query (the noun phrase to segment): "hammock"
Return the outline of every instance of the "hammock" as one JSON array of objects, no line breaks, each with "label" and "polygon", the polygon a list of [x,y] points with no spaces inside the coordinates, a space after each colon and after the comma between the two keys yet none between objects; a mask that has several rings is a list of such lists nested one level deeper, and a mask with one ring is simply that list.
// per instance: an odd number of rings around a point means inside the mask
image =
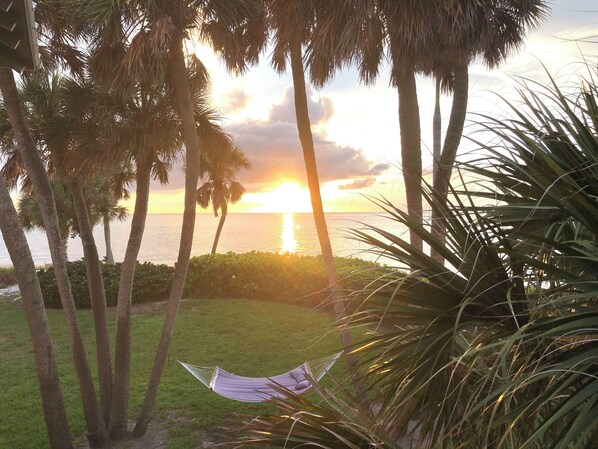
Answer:
[{"label": "hammock", "polygon": [[204,367],[178,362],[202,383],[216,393],[230,399],[243,402],[263,402],[275,397],[284,397],[283,393],[272,386],[276,386],[297,394],[307,391],[312,385],[309,379],[320,380],[334,364],[343,352],[339,352],[330,356],[307,362],[292,370],[275,376],[262,378],[255,378],[240,376],[230,373],[218,367]]}]

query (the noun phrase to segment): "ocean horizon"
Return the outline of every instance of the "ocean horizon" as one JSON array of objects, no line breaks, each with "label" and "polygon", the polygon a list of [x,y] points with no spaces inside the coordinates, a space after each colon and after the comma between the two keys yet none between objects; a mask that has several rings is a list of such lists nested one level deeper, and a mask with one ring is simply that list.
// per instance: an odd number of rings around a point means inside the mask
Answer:
[{"label": "ocean horizon", "polygon": [[[217,252],[222,253],[231,252],[244,253],[252,251],[262,251],[280,253],[290,252],[305,255],[320,255],[320,248],[312,213],[229,213],[226,220],[218,246]],[[370,212],[326,213],[326,217],[333,252],[337,256],[357,258],[384,263],[390,262],[368,252],[368,246],[349,237],[350,229],[363,229],[368,226],[378,227],[402,236],[406,236],[407,230],[383,213]],[[148,215],[143,239],[139,255],[138,261],[174,265],[178,252],[182,219],[182,214],[160,213]],[[219,218],[211,214],[202,212],[197,214],[192,252],[192,256],[210,253]],[[52,263],[45,233],[39,229],[25,232],[35,264],[41,266]],[[130,215],[124,222],[111,222],[112,247],[116,262],[123,260],[130,229]],[[83,258],[83,250],[79,236],[68,239],[68,257],[71,262]],[[105,246],[102,226],[98,225],[93,229],[100,257],[105,257]],[[3,240],[0,243],[0,266],[12,266],[12,264]]]}]

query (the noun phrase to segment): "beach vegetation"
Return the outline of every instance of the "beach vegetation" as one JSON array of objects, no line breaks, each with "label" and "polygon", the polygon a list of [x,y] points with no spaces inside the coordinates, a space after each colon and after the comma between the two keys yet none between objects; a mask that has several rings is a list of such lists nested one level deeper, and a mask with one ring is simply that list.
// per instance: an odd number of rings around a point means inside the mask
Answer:
[{"label": "beach vegetation", "polygon": [[[323,262],[321,257],[260,252],[251,252],[243,254],[232,253],[197,256],[191,258],[184,293],[184,298],[238,298],[290,303],[313,308],[319,307],[327,297],[326,280]],[[168,296],[174,268],[168,265],[143,262],[136,265],[132,296],[132,304],[166,301]],[[362,287],[388,269],[374,263],[348,258],[335,258],[341,277],[341,288],[347,291]],[[84,261],[68,262],[69,276],[75,301],[78,309],[91,308]],[[109,307],[116,306],[117,302],[121,264],[102,263],[102,272],[106,293],[106,300]],[[52,267],[37,271],[47,308],[60,308],[61,304]]]},{"label": "beach vegetation", "polygon": [[[92,66],[97,77],[117,89],[148,82],[169,90],[169,96],[175,103],[176,116],[180,126],[180,136],[185,152],[185,179],[183,219],[179,252],[172,280],[162,336],[159,342],[145,400],[133,433],[137,436],[143,435],[147,428],[175,322],[187,272],[195,226],[197,185],[200,173],[200,144],[195,116],[197,112],[197,95],[206,88],[206,69],[195,56],[185,55],[186,41],[191,34],[197,33],[221,55],[231,70],[240,73],[245,69],[249,59],[244,41],[256,12],[256,2],[160,2],[135,2],[134,6],[99,2],[90,2],[82,5],[83,15],[87,19],[92,42]],[[113,439],[123,439],[128,433],[128,379],[130,352],[130,281],[118,305],[120,321],[117,332],[114,399],[111,413],[110,432]],[[131,258],[129,267],[134,268],[136,256]]]},{"label": "beach vegetation", "polygon": [[0,288],[5,288],[17,284],[16,276],[15,267],[0,267]]},{"label": "beach vegetation", "polygon": [[368,287],[369,297],[345,323],[376,330],[355,351],[366,375],[375,408],[365,410],[348,390],[338,387],[320,387],[318,401],[291,395],[278,401],[278,412],[245,422],[240,441],[284,447],[315,443],[325,448],[386,446],[394,448],[475,447],[498,448],[592,448],[598,436],[596,416],[598,399],[596,339],[598,316],[596,281],[598,253],[595,219],[598,215],[596,185],[598,92],[593,68],[587,68],[586,77],[574,89],[561,87],[551,78],[548,84],[525,80],[520,84],[521,102],[504,104],[512,118],[480,117],[480,126],[498,139],[480,145],[480,157],[459,166],[463,179],[476,179],[475,183],[454,188],[447,202],[430,185],[421,192],[443,222],[444,234],[440,238],[416,219],[386,200],[377,200],[380,208],[413,231],[443,258],[447,265],[384,229],[355,230],[353,234],[409,270],[413,276],[397,278],[389,273]]}]

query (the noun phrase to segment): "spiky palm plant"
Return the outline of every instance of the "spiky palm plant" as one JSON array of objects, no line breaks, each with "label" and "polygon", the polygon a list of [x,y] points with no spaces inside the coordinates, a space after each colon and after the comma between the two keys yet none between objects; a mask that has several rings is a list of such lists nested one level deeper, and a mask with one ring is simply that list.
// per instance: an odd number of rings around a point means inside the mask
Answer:
[{"label": "spiky palm plant", "polygon": [[[292,447],[309,441],[324,447],[366,447],[379,444],[383,436],[394,435],[390,447],[401,443],[400,435],[416,437],[413,447],[508,448],[592,448],[598,435],[598,282],[598,267],[596,169],[598,150],[598,92],[592,80],[587,80],[574,92],[563,93],[553,81],[539,94],[537,85],[520,90],[526,108],[513,105],[513,120],[486,119],[486,128],[498,138],[498,146],[482,145],[483,158],[463,166],[463,180],[484,177],[474,188],[455,191],[447,203],[429,188],[422,192],[446,228],[445,236],[437,236],[386,200],[376,200],[391,219],[407,226],[445,259],[448,267],[381,227],[355,231],[355,236],[413,273],[407,278],[392,274],[373,281],[361,306],[350,321],[371,330],[371,336],[356,352],[365,368],[376,413],[376,426],[367,427],[371,434],[356,430],[364,415],[350,402],[345,406],[351,413],[339,414],[327,396],[332,393],[319,389],[325,401],[298,400],[292,396],[281,402],[282,413],[253,420],[247,427],[249,439]],[[323,442],[317,421],[327,430],[327,439]],[[491,199],[497,204],[481,207],[479,202]]]}]

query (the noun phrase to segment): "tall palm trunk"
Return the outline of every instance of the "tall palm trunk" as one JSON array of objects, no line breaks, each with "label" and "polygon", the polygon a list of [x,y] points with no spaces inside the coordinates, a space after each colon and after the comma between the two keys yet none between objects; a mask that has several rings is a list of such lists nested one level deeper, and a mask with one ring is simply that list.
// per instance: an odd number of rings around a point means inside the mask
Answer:
[{"label": "tall palm trunk", "polygon": [[34,194],[42,216],[47,236],[57,284],[65,317],[68,325],[73,361],[76,370],[85,418],[88,432],[88,439],[91,447],[99,447],[105,440],[103,423],[79,325],[77,319],[75,305],[69,282],[66,260],[61,240],[55,203],[52,189],[43,164],[33,142],[19,102],[17,90],[12,70],[8,69],[0,69],[0,85],[6,109],[18,144],[18,148],[33,185]]},{"label": "tall palm trunk", "polygon": [[218,226],[213,243],[211,253],[213,256],[216,252],[217,247],[222,230],[226,219],[227,213],[227,203],[226,201],[222,201],[221,206],[221,214]]},{"label": "tall palm trunk", "polygon": [[[345,299],[340,290],[339,277],[336,269],[323,208],[312,134],[308,108],[301,44],[300,42],[293,42],[290,47],[290,56],[294,90],[294,96],[297,127],[302,148],[315,224],[324,262],[328,285],[332,297],[336,319],[344,318],[345,307],[344,303]],[[347,360],[359,400],[364,407],[369,408],[366,390],[354,356],[348,355]],[[344,350],[350,348],[353,343],[348,329],[342,328],[340,334]]]},{"label": "tall palm trunk", "polygon": [[53,351],[49,327],[40,286],[31,254],[17,214],[3,179],[0,175],[0,229],[15,269],[31,338],[42,403],[44,417],[51,449],[72,449],[72,443],[55,359]]},{"label": "tall palm trunk", "polygon": [[[453,99],[450,117],[441,155],[439,160],[438,169],[433,182],[433,186],[441,201],[446,201],[448,193],[448,188],[457,152],[463,132],[466,115],[468,100],[468,68],[467,64],[461,64],[456,67],[454,71],[454,78],[455,82],[453,94]],[[444,230],[445,230],[440,217],[433,213],[432,222],[432,234],[439,238],[443,238]],[[432,256],[438,258],[436,252],[432,250]]]},{"label": "tall palm trunk", "polygon": [[435,87],[435,105],[433,119],[433,179],[437,176],[438,166],[441,154],[441,120],[440,99],[441,81],[439,77],[437,77]]},{"label": "tall palm trunk", "polygon": [[[422,169],[420,122],[415,75],[413,70],[405,76],[397,80],[397,86],[399,97],[399,120],[401,144],[401,158],[408,210],[409,215],[422,222],[423,210],[421,189]],[[410,230],[410,244],[422,252],[424,243],[414,230]]]},{"label": "tall palm trunk", "polygon": [[188,268],[192,246],[196,215],[196,193],[199,176],[199,165],[200,147],[195,124],[193,105],[182,48],[182,39],[171,48],[170,54],[172,66],[172,70],[180,117],[182,121],[183,137],[186,149],[184,211],[179,251],[170,291],[166,313],[161,336],[156,352],[155,358],[143,405],[140,411],[133,434],[135,436],[142,436],[146,431],[150,420],[154,402],[156,397],[172,334],[175,325]]},{"label": "tall palm trunk", "polygon": [[93,314],[96,343],[96,354],[98,369],[100,400],[104,423],[108,427],[110,417],[112,393],[112,367],[106,309],[106,298],[101,266],[85,199],[80,183],[76,180],[71,180],[70,188],[73,199],[73,205],[76,216],[83,248],[90,299]]},{"label": "tall palm trunk", "polygon": [[105,244],[106,252],[106,262],[110,264],[115,264],[111,243],[111,237],[110,220],[108,215],[103,216],[103,227]]},{"label": "tall palm trunk", "polygon": [[66,267],[66,265],[68,261],[68,244],[69,234],[67,233],[66,235],[62,235],[61,238],[62,253],[64,257],[64,263]]},{"label": "tall palm trunk", "polygon": [[127,433],[130,366],[130,359],[131,337],[130,333],[132,290],[135,269],[144,231],[148,208],[151,172],[151,160],[142,161],[137,161],[136,186],[136,197],[129,238],[121,269],[117,305],[117,325],[115,349],[114,381],[113,386],[112,407],[110,419],[110,434],[113,440],[122,439]]}]

